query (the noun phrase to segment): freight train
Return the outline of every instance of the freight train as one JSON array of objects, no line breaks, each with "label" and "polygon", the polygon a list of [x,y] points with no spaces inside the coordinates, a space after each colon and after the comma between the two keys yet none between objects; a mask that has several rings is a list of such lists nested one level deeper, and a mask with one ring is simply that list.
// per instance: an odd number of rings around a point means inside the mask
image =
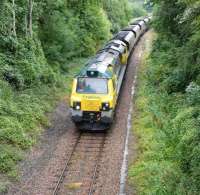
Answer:
[{"label": "freight train", "polygon": [[151,18],[147,17],[131,22],[129,26],[123,29],[118,33],[92,58],[88,62],[78,75],[75,76],[73,80],[71,97],[70,100],[70,107],[71,117],[73,121],[79,129],[86,130],[103,130],[108,129],[113,122],[115,110],[120,92],[120,90],[126,70],[127,66],[128,59],[132,51],[140,38],[148,28]]}]

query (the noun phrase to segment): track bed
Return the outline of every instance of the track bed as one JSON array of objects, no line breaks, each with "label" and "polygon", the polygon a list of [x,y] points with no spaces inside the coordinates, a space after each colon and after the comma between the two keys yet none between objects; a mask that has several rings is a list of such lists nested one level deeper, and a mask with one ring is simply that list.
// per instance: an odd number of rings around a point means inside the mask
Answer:
[{"label": "track bed", "polygon": [[82,195],[91,195],[95,193],[95,186],[96,180],[98,176],[98,169],[101,162],[101,157],[103,152],[104,146],[106,139],[106,133],[93,133],[95,134],[87,133],[80,133],[75,142],[71,154],[67,160],[65,165],[59,177],[55,188],[52,195],[64,195],[68,194],[68,195],[76,193]]}]

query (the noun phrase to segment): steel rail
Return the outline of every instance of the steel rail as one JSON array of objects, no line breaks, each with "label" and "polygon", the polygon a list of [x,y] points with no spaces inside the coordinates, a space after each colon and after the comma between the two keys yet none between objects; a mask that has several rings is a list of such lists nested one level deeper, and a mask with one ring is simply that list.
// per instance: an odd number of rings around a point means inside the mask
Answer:
[{"label": "steel rail", "polygon": [[94,168],[92,179],[92,182],[91,182],[89,190],[88,195],[93,195],[94,190],[94,186],[96,179],[97,174],[99,165],[99,161],[100,161],[104,146],[106,138],[106,134],[105,133],[101,144],[101,146],[99,152],[99,153],[96,160],[96,164]]},{"label": "steel rail", "polygon": [[71,153],[68,159],[67,160],[63,170],[62,171],[62,172],[54,189],[53,194],[54,195],[58,195],[59,188],[62,183],[62,182],[64,178],[65,172],[66,172],[70,162],[75,151],[80,140],[82,134],[80,133],[74,145]]},{"label": "steel rail", "polygon": [[[73,147],[72,152],[71,152],[69,157],[66,162],[64,167],[58,180],[55,187],[52,195],[58,195],[59,189],[60,191],[60,186],[62,183],[68,168],[71,160],[81,139],[83,133],[80,133]],[[100,144],[98,154],[95,160],[95,163],[94,168],[92,172],[93,173],[91,179],[92,180],[90,186],[88,190],[88,195],[92,195],[94,190],[94,186],[98,170],[99,165],[99,161],[101,157],[103,150],[106,138],[106,135],[105,132],[102,136],[102,140]],[[94,148],[96,148],[95,146]]]}]

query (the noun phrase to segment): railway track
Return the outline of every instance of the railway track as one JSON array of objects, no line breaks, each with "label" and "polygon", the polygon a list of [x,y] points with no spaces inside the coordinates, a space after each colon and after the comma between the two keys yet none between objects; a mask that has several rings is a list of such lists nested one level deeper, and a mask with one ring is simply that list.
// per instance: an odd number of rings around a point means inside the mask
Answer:
[{"label": "railway track", "polygon": [[98,176],[98,170],[100,163],[106,139],[106,133],[80,133],[76,140],[74,144],[71,152],[60,175],[58,175],[58,179],[52,195],[73,195],[77,194],[84,195],[94,195],[95,191],[96,180]]}]

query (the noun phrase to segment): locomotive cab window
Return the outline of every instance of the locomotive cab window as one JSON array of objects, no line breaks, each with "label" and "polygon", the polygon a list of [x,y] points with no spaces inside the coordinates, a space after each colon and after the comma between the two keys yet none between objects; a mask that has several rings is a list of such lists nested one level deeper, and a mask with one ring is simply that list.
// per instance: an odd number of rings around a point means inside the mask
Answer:
[{"label": "locomotive cab window", "polygon": [[107,94],[108,92],[108,83],[107,79],[93,78],[78,78],[77,87],[77,93],[84,94]]}]

